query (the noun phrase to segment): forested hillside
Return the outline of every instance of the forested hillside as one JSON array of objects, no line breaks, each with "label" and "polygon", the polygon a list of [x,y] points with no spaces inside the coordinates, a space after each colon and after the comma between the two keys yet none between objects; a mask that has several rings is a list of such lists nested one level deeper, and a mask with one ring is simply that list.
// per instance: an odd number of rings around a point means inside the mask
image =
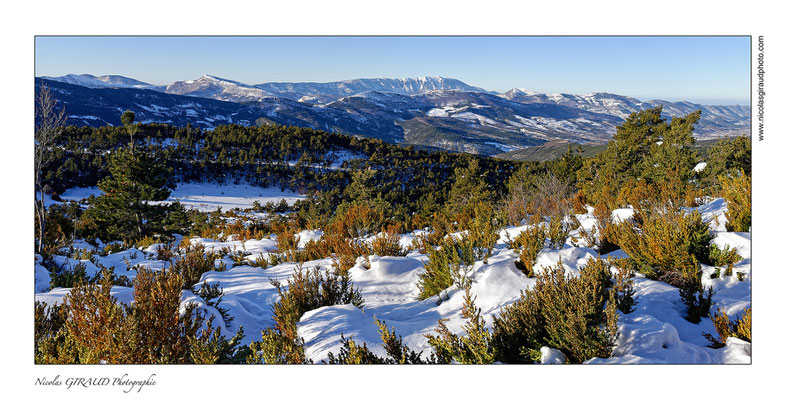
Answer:
[{"label": "forested hillside", "polygon": [[[631,113],[605,148],[588,157],[578,145],[549,161],[515,161],[465,154],[418,150],[373,139],[268,123],[261,126],[219,125],[212,130],[135,122],[133,111],[123,113],[119,127],[64,126],[41,148],[40,187],[36,225],[36,363],[517,363],[583,362],[745,363],[750,361],[750,140],[745,137],[718,140],[704,152],[696,151],[693,133],[701,112],[666,120],[656,108]],[[198,182],[223,188],[238,184],[272,188],[304,195],[298,202],[256,203],[245,209],[191,210],[170,196],[177,187]],[[78,186],[95,187],[100,195],[68,201],[59,196]]]}]

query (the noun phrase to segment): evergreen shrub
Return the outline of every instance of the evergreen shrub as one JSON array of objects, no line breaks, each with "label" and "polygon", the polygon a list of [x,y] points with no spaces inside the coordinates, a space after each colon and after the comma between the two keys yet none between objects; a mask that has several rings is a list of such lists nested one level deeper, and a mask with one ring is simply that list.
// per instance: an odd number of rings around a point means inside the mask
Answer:
[{"label": "evergreen shrub", "polygon": [[720,195],[726,200],[728,211],[726,212],[727,220],[726,227],[727,231],[738,232],[748,232],[750,229],[752,216],[751,211],[751,178],[743,172],[738,173],[733,173],[729,176],[721,176],[719,179],[722,187]]},{"label": "evergreen shrub", "polygon": [[538,255],[545,245],[546,233],[545,229],[539,225],[535,225],[522,232],[515,238],[507,242],[508,247],[519,251],[519,259],[515,261],[515,266],[524,273],[527,277],[531,278],[535,276],[534,268]]},{"label": "evergreen shrub", "polygon": [[534,286],[524,292],[519,300],[503,309],[499,316],[493,318],[492,344],[496,349],[500,361],[508,363],[524,363],[536,361],[533,357],[538,357],[540,347],[546,346],[560,350],[570,363],[580,363],[594,357],[609,357],[616,338],[616,296],[608,289],[612,289],[612,276],[606,263],[600,260],[592,259],[580,272],[579,277],[567,274],[561,262],[539,274]]},{"label": "evergreen shrub", "polygon": [[340,341],[342,345],[337,356],[329,351],[327,364],[432,364],[436,362],[433,356],[426,359],[421,358],[422,353],[411,350],[408,346],[404,345],[401,336],[396,335],[395,328],[389,328],[385,322],[378,320],[375,316],[374,321],[377,326],[387,357],[381,357],[376,355],[368,349],[366,343],[360,345],[351,338],[347,339],[342,334]]},{"label": "evergreen shrub", "polygon": [[388,229],[380,233],[373,238],[371,242],[371,253],[381,256],[404,256],[406,253],[400,244],[400,237],[398,229],[393,226],[389,226]]},{"label": "evergreen shrub", "polygon": [[744,312],[733,321],[730,320],[724,308],[713,314],[712,319],[718,338],[713,337],[711,333],[704,333],[703,335],[710,343],[709,347],[716,348],[721,348],[725,346],[726,342],[729,337],[735,337],[750,342],[752,341],[751,329],[752,315],[751,308],[747,308]]}]

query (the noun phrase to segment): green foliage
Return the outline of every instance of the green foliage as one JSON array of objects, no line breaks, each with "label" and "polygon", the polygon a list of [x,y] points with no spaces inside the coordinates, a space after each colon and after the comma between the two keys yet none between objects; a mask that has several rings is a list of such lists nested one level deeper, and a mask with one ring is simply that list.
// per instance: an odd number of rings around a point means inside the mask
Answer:
[{"label": "green foliage", "polygon": [[211,316],[206,322],[206,328],[200,331],[195,336],[188,336],[189,350],[189,357],[194,364],[238,364],[244,362],[248,355],[249,351],[246,346],[240,346],[240,341],[245,337],[242,326],[233,337],[228,340],[221,334],[221,327],[213,328],[213,319]]},{"label": "green foliage", "polygon": [[271,328],[266,328],[262,333],[262,337],[260,341],[253,341],[249,347],[251,353],[247,357],[246,362],[252,364],[312,364],[311,360],[306,358],[303,339],[299,337],[291,337],[284,334],[279,330]]},{"label": "green foliage", "polygon": [[[726,268],[724,275],[730,277],[733,273],[733,266],[743,258],[737,253],[737,248],[731,248],[727,245],[722,249],[711,243],[709,251],[709,264],[717,266],[725,266]],[[714,278],[719,277],[719,268],[718,273]]]},{"label": "green foliage", "polygon": [[170,207],[165,205],[154,205],[149,202],[166,200],[170,192],[166,186],[167,180],[159,163],[144,152],[133,153],[126,150],[119,150],[112,158],[109,168],[111,175],[97,184],[104,194],[96,199],[86,212],[86,216],[92,219],[100,229],[99,236],[104,239],[113,240],[119,239],[132,243],[150,234],[163,231],[161,223]]},{"label": "green foliage", "polygon": [[394,327],[392,330],[388,328],[386,323],[378,320],[375,316],[374,321],[377,326],[387,357],[379,357],[369,350],[366,344],[359,345],[352,338],[346,339],[342,333],[340,341],[342,345],[337,356],[329,351],[327,364],[432,364],[436,362],[433,356],[424,360],[421,356],[422,352],[414,352],[404,345],[401,337],[396,335]]},{"label": "green foliage", "polygon": [[340,352],[336,355],[329,351],[327,364],[363,365],[366,364],[384,364],[383,358],[376,355],[368,349],[366,342],[361,345],[357,344],[352,338],[346,339],[342,333],[340,341],[341,345]]},{"label": "green foliage", "polygon": [[693,136],[694,127],[700,119],[701,111],[697,110],[682,117],[673,117],[668,128],[660,138],[662,142],[652,150],[651,159],[643,176],[655,182],[668,180],[668,173],[676,173],[679,182],[686,182],[694,176],[693,169],[697,162],[697,154],[691,146],[696,142]]},{"label": "green foliage", "polygon": [[457,235],[451,234],[438,239],[442,233],[442,228],[439,233],[435,232],[433,236],[418,241],[418,246],[423,247],[419,250],[428,254],[429,259],[425,266],[425,272],[420,275],[418,285],[420,292],[419,298],[422,300],[438,294],[455,283],[460,287],[467,287],[471,283],[469,275],[473,269],[476,261],[487,261],[499,237],[499,229],[501,225],[501,218],[486,204],[477,204],[463,221],[459,222],[459,227],[464,231]]},{"label": "green foliage", "polygon": [[212,285],[204,283],[197,289],[195,288],[191,290],[198,296],[203,299],[208,306],[213,307],[218,311],[224,322],[228,327],[230,322],[234,320],[234,317],[230,315],[228,310],[220,305],[223,300],[223,290],[220,286],[219,282],[217,282]]},{"label": "green foliage", "polygon": [[752,317],[752,308],[745,309],[744,312],[733,321],[730,320],[724,308],[713,314],[712,319],[718,338],[713,337],[711,333],[703,333],[703,335],[710,343],[709,347],[716,348],[721,348],[725,346],[726,342],[729,337],[735,337],[750,342],[752,341],[751,329]]},{"label": "green foliage", "polygon": [[36,301],[34,308],[34,326],[35,360],[36,364],[59,363],[68,363],[77,357],[72,354],[73,350],[66,341],[69,339],[65,333],[64,327],[68,316],[67,307],[65,303],[58,305],[48,305],[42,302]]},{"label": "green foliage", "polygon": [[121,116],[121,123],[125,126],[127,127],[132,124],[135,118],[135,113],[129,110],[126,110]]},{"label": "green foliage", "polygon": [[189,244],[182,250],[183,254],[172,263],[170,269],[183,278],[183,289],[190,289],[199,281],[204,273],[210,271],[223,270],[222,264],[217,265],[216,261],[221,259],[221,254],[216,252],[212,252],[205,251],[204,245],[193,245]]},{"label": "green foliage", "polygon": [[447,214],[459,213],[465,210],[472,209],[480,204],[491,202],[491,194],[488,183],[486,181],[486,172],[482,170],[479,163],[476,159],[472,159],[467,167],[457,167],[454,172],[455,180],[451,187],[445,207]]},{"label": "green foliage", "polygon": [[580,145],[574,148],[569,142],[567,149],[560,157],[553,169],[556,178],[572,187],[577,183],[577,172],[582,168],[584,159],[584,147]]},{"label": "green foliage", "polygon": [[[81,215],[84,213],[78,203],[71,201],[66,203],[50,205],[46,210],[46,224],[44,232],[44,242],[47,246],[54,247],[61,247],[68,244],[76,237],[83,237],[87,229],[80,223]],[[36,227],[40,223],[36,219]]]},{"label": "green foliage", "polygon": [[580,363],[594,357],[609,357],[616,338],[616,296],[608,291],[612,286],[611,274],[605,262],[593,259],[580,272],[578,277],[567,274],[561,263],[538,274],[535,286],[525,291],[519,300],[502,310],[499,317],[494,317],[493,324],[492,342],[498,353],[500,361],[509,363],[535,362],[531,357],[543,346],[555,348],[565,354],[569,363]]},{"label": "green foliage", "polygon": [[702,270],[694,258],[694,263],[683,266],[679,276],[675,279],[672,279],[672,284],[678,287],[681,299],[686,308],[686,320],[695,324],[699,323],[703,317],[708,317],[712,303],[712,298],[714,294],[712,286],[708,288],[704,287],[701,281]]},{"label": "green foliage", "polygon": [[461,311],[461,317],[467,321],[462,327],[467,336],[459,336],[451,332],[441,319],[435,332],[440,336],[426,335],[429,343],[433,348],[437,358],[441,362],[449,362],[453,360],[463,364],[489,364],[495,361],[497,357],[497,349],[492,346],[490,333],[485,327],[485,321],[480,315],[481,311],[475,304],[470,292],[470,287],[465,287],[464,304]]},{"label": "green foliage", "polygon": [[64,288],[77,286],[80,284],[94,283],[98,280],[98,276],[88,277],[86,271],[86,265],[82,263],[78,263],[69,268],[63,268],[59,271],[50,271],[50,288],[62,287]]},{"label": "green foliage", "polygon": [[551,217],[546,224],[546,236],[547,236],[550,249],[557,250],[562,249],[570,235],[569,233],[573,224],[568,223],[556,217]]},{"label": "green foliage", "polygon": [[154,237],[150,236],[147,236],[140,238],[133,247],[137,248],[141,250],[145,249],[154,244],[155,244],[159,243],[158,239]]},{"label": "green foliage", "polygon": [[105,256],[123,251],[127,249],[127,248],[123,243],[115,242],[111,242],[113,243],[108,243],[103,249],[101,253],[101,257]]},{"label": "green foliage", "polygon": [[687,243],[687,249],[688,253],[694,256],[699,261],[703,263],[710,263],[710,242],[713,237],[709,229],[709,224],[702,221],[701,214],[694,211],[684,216],[684,220],[682,232],[683,236],[682,240]]},{"label": "green foliage", "polygon": [[380,233],[371,240],[371,252],[376,255],[383,256],[404,256],[406,253],[400,244],[400,236],[397,229],[395,229],[391,226],[387,230]]},{"label": "green foliage", "polygon": [[486,263],[499,238],[499,233],[502,223],[501,219],[491,206],[485,203],[482,203],[475,206],[470,215],[470,220],[460,224],[461,229],[467,231],[466,236],[467,240],[472,244],[474,260],[482,260]]},{"label": "green foliage", "polygon": [[397,336],[394,328],[389,328],[385,322],[378,320],[375,316],[374,321],[377,326],[385,350],[388,357],[384,362],[390,364],[413,364],[434,363],[434,358],[423,360],[421,357],[422,352],[413,352],[408,346],[404,345],[401,336]]},{"label": "green foliage", "polygon": [[168,236],[172,236],[172,234],[186,235],[194,224],[189,214],[185,209],[185,207],[178,201],[173,202],[173,203],[166,205],[164,218],[161,222],[161,231]]},{"label": "green foliage", "polygon": [[[309,195],[307,199],[285,209],[295,210],[305,229],[319,229],[344,210],[338,205],[365,204],[383,216],[372,220],[368,234],[373,234],[393,221],[402,223],[406,230],[411,230],[410,221],[414,214],[431,215],[444,207],[454,183],[461,180],[454,174],[466,170],[474,173],[463,175],[469,181],[482,179],[481,186],[466,185],[487,194],[468,197],[483,200],[501,198],[505,192],[505,182],[519,163],[465,154],[420,151],[372,139],[366,139],[304,128],[270,125],[251,127],[236,125],[221,125],[210,131],[186,127],[180,128],[162,124],[129,123],[125,126],[92,128],[68,126],[56,140],[52,162],[45,165],[43,174],[52,187],[92,186],[111,175],[110,166],[117,154],[128,147],[128,127],[135,129],[133,154],[157,160],[156,165],[165,169],[170,182],[201,181],[227,183],[243,180],[260,187],[278,187]],[[199,234],[206,226],[201,214],[184,210],[175,204],[160,218],[147,219],[145,224],[151,233]],[[80,219],[91,237],[106,240],[106,221],[98,221],[89,214]],[[352,155],[356,158],[343,163],[341,168],[325,168],[334,164],[339,155]],[[282,212],[285,208],[280,203],[269,207],[260,205],[256,211]],[[454,192],[454,199],[459,200],[465,195],[460,182]],[[123,231],[115,228],[114,233],[120,235]],[[462,211],[450,208],[450,213]]]},{"label": "green foliage", "polygon": [[704,287],[701,282],[702,271],[699,261],[710,263],[710,234],[708,224],[702,221],[699,213],[695,211],[687,215],[676,209],[667,208],[641,213],[640,226],[634,226],[633,222],[627,221],[615,226],[614,239],[630,257],[627,262],[635,270],[642,273],[650,279],[660,280],[679,288],[681,298],[687,313],[686,320],[697,324],[702,317],[707,317],[712,303],[713,289]]},{"label": "green foliage", "polygon": [[127,134],[129,135],[130,149],[132,153],[134,152],[135,142],[134,136],[139,130],[139,125],[134,125],[135,115],[133,111],[127,110],[121,115],[121,123],[123,124]]},{"label": "green foliage", "polygon": [[531,226],[526,230],[522,232],[515,238],[507,242],[508,248],[515,249],[519,252],[519,259],[515,261],[515,266],[524,273],[527,277],[531,278],[535,276],[534,267],[539,253],[544,248],[546,236],[546,232],[539,223],[538,225]]},{"label": "green foliage", "polygon": [[377,198],[376,187],[374,179],[375,175],[377,175],[375,170],[368,168],[369,169],[355,171],[352,175],[351,182],[344,191],[344,197],[351,202],[355,202],[359,204],[369,204]]},{"label": "green foliage", "polygon": [[460,287],[466,287],[469,283],[468,275],[476,261],[474,256],[475,250],[474,243],[467,238],[457,239],[452,236],[446,236],[438,247],[427,245],[426,250],[430,260],[424,265],[425,272],[419,276],[418,286],[420,290],[419,299],[423,300],[432,296],[437,295],[455,283],[458,283]]},{"label": "green foliage", "polygon": [[348,274],[339,274],[326,271],[323,276],[318,266],[315,270],[303,270],[300,265],[295,271],[291,279],[287,281],[286,289],[279,281],[271,280],[272,284],[277,288],[280,299],[273,307],[275,327],[262,330],[262,340],[253,342],[249,346],[251,353],[247,359],[248,363],[283,364],[297,364],[312,363],[311,359],[306,359],[303,344],[303,339],[298,336],[296,324],[305,312],[325,306],[344,304],[352,304],[361,309],[364,301],[359,291],[354,288]]},{"label": "green foliage", "polygon": [[615,259],[610,262],[617,268],[617,272],[614,276],[614,285],[611,292],[615,294],[615,300],[617,309],[626,314],[633,312],[637,303],[633,281],[634,274],[633,269],[627,259]]},{"label": "green foliage", "polygon": [[293,338],[297,337],[296,324],[305,312],[326,306],[345,304],[352,304],[359,308],[363,307],[363,301],[360,291],[355,289],[348,274],[338,274],[327,271],[323,274],[318,267],[312,270],[304,270],[299,266],[293,274],[291,279],[287,281],[286,289],[279,282],[274,280],[270,281],[277,289],[281,299],[272,307],[277,330],[281,332],[286,336]]},{"label": "green foliage", "polygon": [[740,171],[746,175],[750,176],[751,172],[751,137],[740,136],[735,138],[724,138],[717,141],[713,146],[709,148],[706,161],[707,165],[699,175],[704,185],[711,189],[717,189],[721,186],[718,178],[734,171]]},{"label": "green foliage", "polygon": [[651,210],[640,214],[642,221],[639,226],[630,221],[626,221],[616,225],[613,231],[613,240],[629,255],[634,269],[644,274],[650,279],[669,281],[669,276],[675,273],[681,273],[685,266],[692,265],[698,260],[709,262],[709,252],[711,236],[708,224],[702,221],[699,213],[695,212],[685,215],[678,209],[667,208]]},{"label": "green foliage", "polygon": [[646,184],[670,182],[674,189],[661,192],[672,196],[670,200],[682,203],[691,180],[694,175],[693,168],[697,160],[696,152],[690,147],[694,142],[692,132],[700,117],[700,110],[682,117],[674,117],[670,123],[661,117],[662,107],[631,113],[623,124],[617,127],[617,131],[605,150],[595,157],[585,160],[584,165],[577,173],[577,180],[592,203],[607,201],[616,196],[627,182],[635,182],[640,179]]},{"label": "green foliage", "polygon": [[751,211],[751,178],[743,173],[736,173],[729,176],[720,176],[720,181],[722,189],[720,194],[726,201],[728,210],[726,213],[727,220],[726,227],[727,231],[740,232],[748,232],[750,229],[752,216]]}]

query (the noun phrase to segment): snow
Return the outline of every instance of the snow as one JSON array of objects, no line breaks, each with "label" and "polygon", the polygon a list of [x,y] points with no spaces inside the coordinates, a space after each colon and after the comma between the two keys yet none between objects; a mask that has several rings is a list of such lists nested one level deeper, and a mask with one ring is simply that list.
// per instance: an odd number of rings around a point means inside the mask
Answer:
[{"label": "snow", "polygon": [[[253,207],[256,200],[261,206],[269,202],[279,203],[282,199],[292,206],[296,201],[305,199],[306,195],[301,195],[291,191],[277,188],[262,188],[254,186],[241,184],[231,185],[223,185],[203,183],[182,183],[172,190],[168,199],[159,203],[168,203],[179,201],[184,207],[196,209],[200,211],[215,211],[220,207],[224,210],[236,208],[245,209]],[[75,187],[67,190],[59,197],[66,201],[72,200],[77,201],[88,198],[90,195],[99,196],[103,193],[96,187],[81,188]],[[47,196],[46,205],[57,204]]]},{"label": "snow", "polygon": [[115,75],[105,75],[96,77],[92,75],[86,74],[76,75],[78,74],[69,74],[59,77],[52,77],[44,76],[43,78],[65,83],[91,88],[132,88],[153,90],[157,90],[157,87],[134,79]]},{"label": "snow", "polygon": [[34,274],[34,281],[35,279],[34,289],[36,293],[43,292],[47,290],[50,286],[51,278],[48,270],[40,264],[41,258],[39,255],[36,255],[35,269]]},{"label": "snow", "polygon": [[79,187],[74,187],[69,189],[68,189],[61,194],[60,198],[66,201],[77,201],[88,198],[92,195],[97,197],[103,194],[101,190],[96,187],[89,187],[85,188]]},{"label": "snow", "polygon": [[[325,360],[329,352],[336,354],[341,346],[341,335],[367,344],[369,349],[380,356],[385,355],[374,318],[386,322],[412,350],[428,355],[432,352],[424,335],[433,333],[441,319],[453,333],[463,334],[460,312],[464,302],[463,289],[453,285],[438,295],[418,301],[418,280],[429,257],[414,250],[404,257],[377,256],[359,257],[349,274],[364,300],[363,310],[350,305],[328,306],[306,312],[297,325],[298,333],[305,341],[306,356],[317,362]],[[710,349],[703,333],[716,334],[711,320],[705,317],[697,325],[686,321],[678,289],[667,284],[638,275],[633,278],[638,303],[631,314],[619,314],[619,335],[611,358],[588,360],[596,364],[650,364],[713,363],[750,364],[750,344],[732,337],[722,349]],[[264,269],[235,264],[225,256],[226,271],[204,273],[198,285],[219,283],[224,293],[222,304],[235,319],[221,332],[231,337],[242,325],[246,334],[243,344],[260,339],[262,330],[273,326],[272,307],[279,299],[278,291],[271,283],[271,278],[285,284],[298,266],[294,263],[284,263]],[[488,328],[492,327],[492,319],[535,283],[535,279],[527,277],[513,266],[518,255],[504,244],[508,235],[513,238],[531,226],[506,226],[486,263],[478,261],[468,269],[467,276],[471,281],[471,292]],[[736,248],[743,259],[734,265],[732,276],[710,277],[716,267],[702,266],[704,285],[712,285],[715,291],[713,311],[724,308],[733,319],[751,305],[751,271],[750,233],[714,231],[713,243],[722,248],[727,245]],[[87,267],[88,273],[97,272],[97,265],[114,266],[117,273],[133,278],[138,267],[157,269],[166,268],[167,264],[154,258],[155,245],[144,249],[131,249],[90,260],[74,260],[59,255],[54,261],[68,269],[81,262]],[[544,249],[537,258],[535,270],[539,272],[562,261],[568,274],[577,274],[590,259],[600,257],[594,249],[572,245],[570,239],[560,250]],[[247,260],[257,260],[276,251],[275,238],[218,241],[202,238],[190,238],[191,243],[204,245],[207,251],[218,251],[224,247],[232,252],[243,250]],[[36,300],[57,304],[70,290],[61,287],[48,290],[48,272],[36,263]],[[261,190],[225,187],[220,203],[226,205]],[[191,195],[198,203],[219,187],[213,185],[195,185],[178,193],[184,196]],[[557,350],[545,347],[541,349],[541,364],[565,363],[565,356]],[[723,208],[723,199],[710,200],[696,209],[707,219]],[[201,308],[220,319],[220,315],[189,291],[183,291],[182,302],[198,302]],[[327,258],[303,263],[303,269],[329,269],[334,260]],[[309,240],[316,240],[324,234],[317,229],[298,232],[301,247]],[[112,293],[125,303],[132,300],[132,288],[114,287]],[[577,216],[583,228],[590,229],[596,222],[591,211]],[[401,234],[401,246],[409,245],[422,230]],[[632,208],[612,210],[616,218],[621,220],[632,217]],[[624,251],[618,250],[603,257],[626,257]],[[738,272],[745,274],[741,281]]]},{"label": "snow", "polygon": [[744,258],[751,258],[751,234],[747,232],[717,232],[715,238],[710,242],[722,249],[726,246],[736,249],[739,255]]},{"label": "snow", "polygon": [[57,77],[52,77],[44,76],[43,78],[65,83],[91,88],[108,88],[116,86],[97,79],[93,76],[89,75],[68,74],[63,76]]},{"label": "snow", "polygon": [[277,188],[261,188],[248,185],[224,185],[188,183],[179,185],[170,195],[168,202],[177,200],[187,208],[192,208],[202,211],[213,211],[220,207],[225,210],[236,208],[244,209],[253,207],[253,203],[257,201],[262,205],[271,202],[277,203],[284,199],[290,206],[298,200],[306,199],[306,195],[300,195],[288,190],[283,191]]},{"label": "snow", "polygon": [[302,249],[310,241],[317,241],[322,237],[323,233],[321,230],[306,230],[297,234],[299,241],[298,248]]},{"label": "snow", "polygon": [[[56,288],[46,293],[36,293],[35,300],[45,303],[48,305],[60,305],[65,297],[70,293],[70,289],[66,288]],[[110,292],[111,295],[117,298],[120,303],[127,304],[131,304],[133,301],[133,288],[118,286],[113,286]]]},{"label": "snow", "polygon": [[728,220],[725,214],[728,210],[724,199],[720,198],[715,199],[706,199],[707,201],[703,204],[697,207],[684,209],[687,212],[696,211],[700,213],[702,217],[702,221],[709,223],[711,230],[718,231],[726,231],[725,225]]},{"label": "snow", "polygon": [[486,141],[484,143],[492,146],[504,152],[507,152],[519,149],[523,148],[522,147],[517,145],[507,145],[496,142],[492,142]]},{"label": "snow", "polygon": [[541,355],[540,364],[565,364],[567,360],[566,356],[560,351],[556,349],[553,349],[545,346],[540,349]]},{"label": "snow", "polygon": [[435,117],[447,117],[449,116],[448,111],[443,108],[436,108],[429,110],[427,113],[428,116]]},{"label": "snow", "polygon": [[635,213],[635,210],[632,206],[627,208],[619,209],[612,210],[612,217],[613,221],[617,223],[626,221],[632,218]]}]

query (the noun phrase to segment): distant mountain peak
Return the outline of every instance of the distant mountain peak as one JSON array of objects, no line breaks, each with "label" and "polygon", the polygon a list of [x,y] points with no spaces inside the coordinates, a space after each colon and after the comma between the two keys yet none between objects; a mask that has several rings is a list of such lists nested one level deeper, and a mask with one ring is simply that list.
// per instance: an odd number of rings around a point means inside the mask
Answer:
[{"label": "distant mountain peak", "polygon": [[527,95],[537,95],[542,93],[535,91],[527,89],[522,87],[523,88],[514,88],[505,93],[506,94],[510,94],[521,93]]},{"label": "distant mountain peak", "polygon": [[119,75],[106,75],[96,76],[89,74],[69,74],[59,77],[42,77],[55,81],[77,85],[92,88],[130,88],[156,90],[161,90],[161,88],[138,80]]},{"label": "distant mountain peak", "polygon": [[270,97],[275,97],[275,95],[264,90],[239,82],[206,74],[195,80],[177,81],[167,86],[165,90],[165,93],[207,98],[224,101],[239,102],[250,102],[259,100]]}]

